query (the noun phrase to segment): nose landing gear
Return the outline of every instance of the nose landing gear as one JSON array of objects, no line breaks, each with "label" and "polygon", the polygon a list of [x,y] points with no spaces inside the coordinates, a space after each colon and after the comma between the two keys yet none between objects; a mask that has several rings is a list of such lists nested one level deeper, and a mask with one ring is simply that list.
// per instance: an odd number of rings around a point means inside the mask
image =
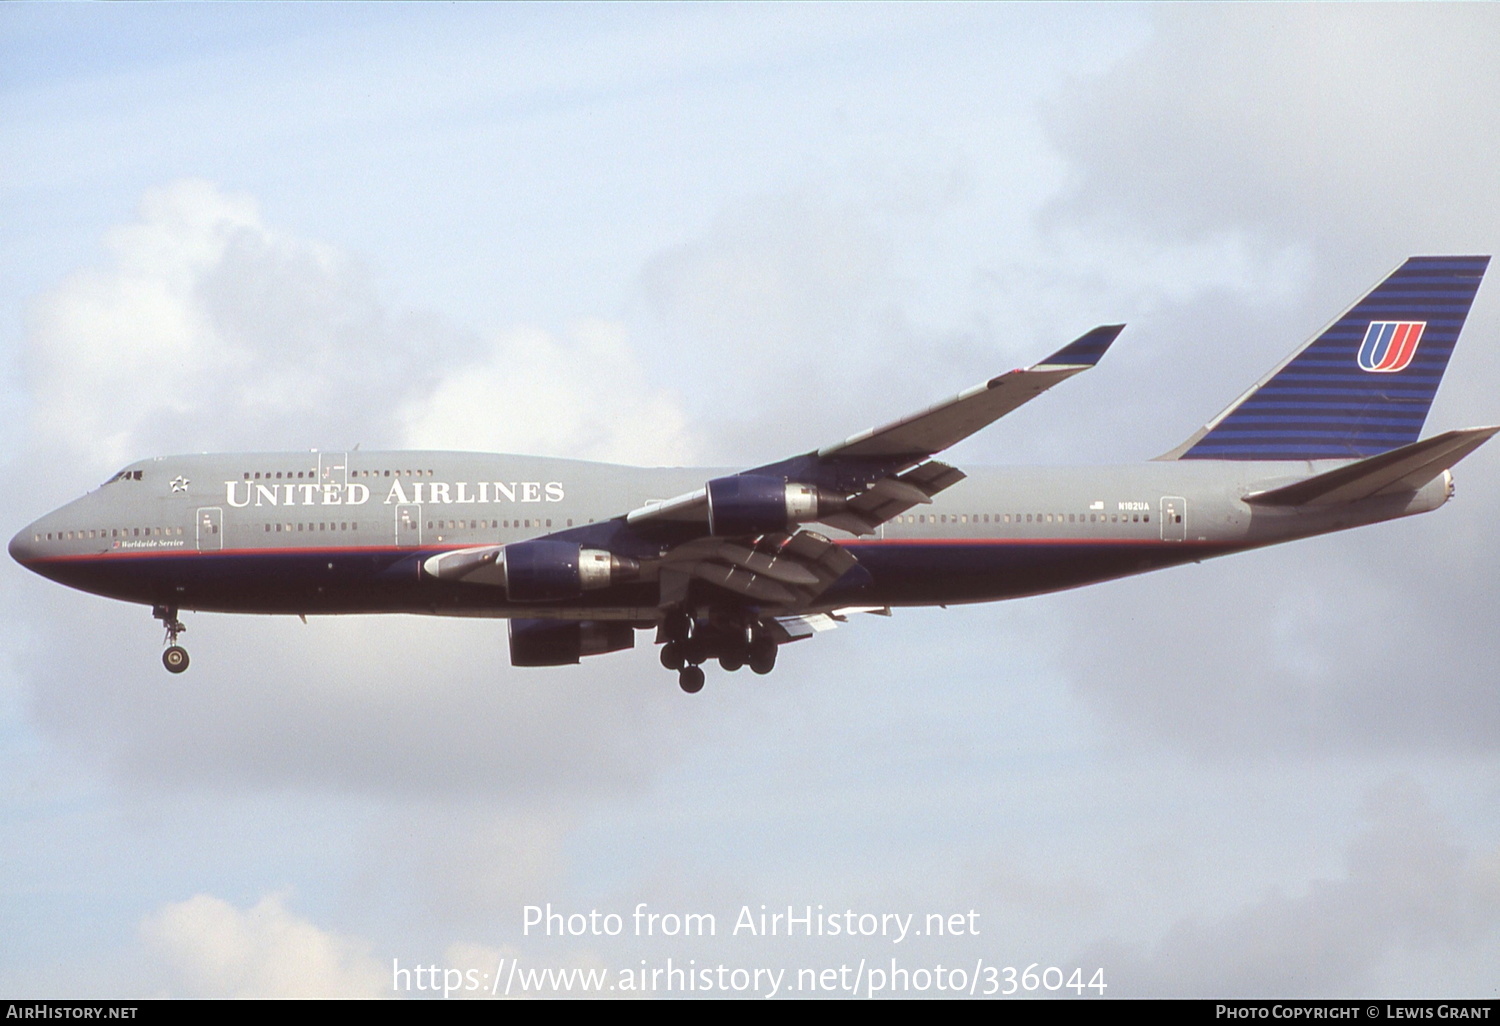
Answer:
[{"label": "nose landing gear", "polygon": [[164,624],[166,635],[164,641],[168,646],[163,653],[162,658],[163,665],[170,673],[179,674],[189,668],[189,656],[185,648],[177,644],[178,636],[187,630],[178,618],[178,611],[176,607],[158,606],[153,608],[153,616]]}]

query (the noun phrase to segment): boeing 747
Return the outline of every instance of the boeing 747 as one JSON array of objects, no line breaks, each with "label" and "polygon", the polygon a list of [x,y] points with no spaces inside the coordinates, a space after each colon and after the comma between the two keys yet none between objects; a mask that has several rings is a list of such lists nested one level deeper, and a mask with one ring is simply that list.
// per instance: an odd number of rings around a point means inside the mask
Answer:
[{"label": "boeing 747", "polygon": [[663,661],[690,694],[703,688],[705,662],[768,673],[781,646],[831,627],[857,612],[888,613],[895,607],[982,602],[1044,593],[1434,510],[1454,494],[1450,468],[1500,429],[1473,427],[1420,439],[1421,429],[1489,261],[1485,256],[1410,258],[1183,444],[1154,460],[1133,466],[954,468],[934,456],[1101,359],[1124,326],[1097,326],[1035,365],[999,375],[916,414],[776,463],[742,471],[634,468],[560,459],[458,452],[317,452],[155,457],[132,464],[86,495],[28,525],[9,542],[11,556],[40,575],[83,591],[149,606],[165,627],[164,665],[175,674],[187,669],[181,610],[274,614],[408,613],[508,618],[512,664],[548,667],[633,647],[637,630],[653,630]]}]

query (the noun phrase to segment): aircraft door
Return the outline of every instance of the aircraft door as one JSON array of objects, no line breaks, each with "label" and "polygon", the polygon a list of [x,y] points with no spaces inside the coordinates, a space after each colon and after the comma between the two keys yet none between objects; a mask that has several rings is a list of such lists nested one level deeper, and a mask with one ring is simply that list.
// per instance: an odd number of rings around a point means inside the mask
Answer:
[{"label": "aircraft door", "polygon": [[198,551],[220,551],[223,547],[222,518],[222,508],[218,507],[198,508],[196,518],[196,543]]},{"label": "aircraft door", "polygon": [[419,504],[398,504],[395,508],[395,539],[398,547],[414,547],[421,544],[421,508]]},{"label": "aircraft door", "polygon": [[1186,501],[1184,497],[1163,496],[1160,503],[1161,537],[1164,542],[1185,542],[1187,530],[1186,512]]},{"label": "aircraft door", "polygon": [[341,488],[347,484],[347,457],[345,453],[319,453],[319,484],[335,484]]}]

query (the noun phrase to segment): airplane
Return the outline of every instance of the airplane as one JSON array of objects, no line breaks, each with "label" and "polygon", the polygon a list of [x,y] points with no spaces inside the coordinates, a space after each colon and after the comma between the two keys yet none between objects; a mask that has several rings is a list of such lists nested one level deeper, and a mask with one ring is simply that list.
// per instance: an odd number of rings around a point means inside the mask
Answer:
[{"label": "airplane", "polygon": [[637,629],[654,630],[662,662],[688,694],[704,687],[706,662],[770,673],[781,646],[835,626],[857,612],[888,614],[898,607],[982,602],[1040,594],[1434,510],[1455,494],[1450,468],[1500,430],[1479,426],[1418,438],[1489,261],[1489,256],[1411,257],[1185,442],[1149,462],[1131,466],[956,468],[932,457],[1099,361],[1124,325],[1095,327],[1035,365],[998,375],[928,409],[809,452],[744,471],[627,467],[553,458],[437,451],[259,453],[157,457],[132,463],[93,491],[25,527],[8,544],[13,559],[47,578],[84,591],[149,606],[165,628],[163,663],[174,674],[188,667],[179,610],[298,615],[390,612],[507,618],[513,666],[558,666],[633,647]]}]

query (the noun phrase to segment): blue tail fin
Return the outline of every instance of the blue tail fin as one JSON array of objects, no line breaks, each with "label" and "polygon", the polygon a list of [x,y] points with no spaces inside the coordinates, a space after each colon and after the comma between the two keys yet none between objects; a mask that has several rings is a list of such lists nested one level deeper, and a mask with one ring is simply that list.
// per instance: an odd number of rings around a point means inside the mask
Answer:
[{"label": "blue tail fin", "polygon": [[1192,437],[1161,459],[1301,460],[1363,458],[1416,442],[1490,258],[1485,256],[1411,257],[1328,327]]}]

